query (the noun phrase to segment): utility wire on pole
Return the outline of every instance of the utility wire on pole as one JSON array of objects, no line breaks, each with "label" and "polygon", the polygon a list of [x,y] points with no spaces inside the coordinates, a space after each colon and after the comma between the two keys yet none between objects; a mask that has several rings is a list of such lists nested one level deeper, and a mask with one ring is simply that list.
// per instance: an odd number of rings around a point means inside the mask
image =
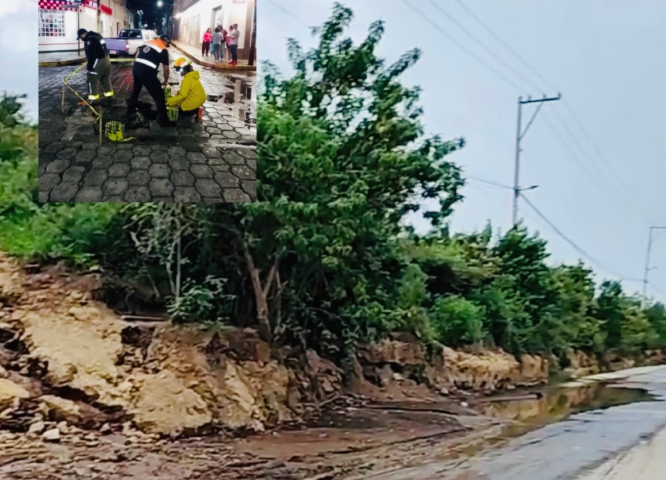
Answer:
[{"label": "utility wire on pole", "polygon": [[[562,98],[560,93],[557,97],[547,97],[545,96],[541,99],[534,100],[529,97],[526,101],[521,97],[518,98],[517,132],[516,137],[515,165],[514,174],[514,183],[513,214],[512,225],[515,227],[518,223],[518,201],[523,190],[520,186],[520,163],[521,141],[534,121],[541,108],[545,102],[558,101]],[[522,106],[526,104],[531,104],[538,103],[539,105],[527,125],[524,131],[522,129]]]},{"label": "utility wire on pole", "polygon": [[666,230],[666,226],[650,226],[649,229],[648,241],[646,257],[646,261],[644,273],[643,286],[643,306],[645,307],[647,300],[647,296],[648,276],[649,272],[655,268],[650,266],[650,260],[653,241],[653,235],[654,231],[659,230]]}]

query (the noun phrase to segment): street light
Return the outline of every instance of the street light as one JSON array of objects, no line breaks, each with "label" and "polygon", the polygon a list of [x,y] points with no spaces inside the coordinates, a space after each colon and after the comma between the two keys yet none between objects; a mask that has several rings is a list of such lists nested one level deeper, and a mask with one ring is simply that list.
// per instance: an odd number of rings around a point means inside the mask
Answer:
[{"label": "street light", "polygon": [[160,0],[157,3],[157,7],[161,7],[163,6],[163,2]]}]

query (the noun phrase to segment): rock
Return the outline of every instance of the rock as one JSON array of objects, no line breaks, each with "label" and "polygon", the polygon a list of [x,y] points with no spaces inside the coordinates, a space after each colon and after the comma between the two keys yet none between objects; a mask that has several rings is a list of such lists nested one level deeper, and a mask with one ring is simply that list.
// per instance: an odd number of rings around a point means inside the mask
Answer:
[{"label": "rock", "polygon": [[76,423],[81,420],[81,410],[79,406],[76,402],[52,395],[45,395],[39,398],[39,399],[44,405],[49,418],[59,422],[63,421],[67,422]]},{"label": "rock", "polygon": [[65,434],[69,432],[69,428],[68,425],[66,421],[62,421],[57,424],[57,429],[63,434]]},{"label": "rock", "polygon": [[107,424],[103,424],[101,428],[100,429],[100,433],[103,435],[107,435],[112,433],[112,428]]},{"label": "rock", "polygon": [[28,433],[30,434],[41,434],[44,430],[45,429],[45,425],[43,421],[37,421],[33,423],[29,426]]},{"label": "rock", "polygon": [[7,379],[9,375],[9,374],[5,368],[1,365],[0,366],[0,379]]},{"label": "rock", "polygon": [[21,400],[29,398],[30,396],[29,392],[22,387],[7,379],[0,379],[0,409],[2,409],[19,404]]},{"label": "rock", "polygon": [[50,442],[59,442],[60,440],[60,431],[58,428],[54,428],[44,432],[42,435],[42,439],[45,441]]}]

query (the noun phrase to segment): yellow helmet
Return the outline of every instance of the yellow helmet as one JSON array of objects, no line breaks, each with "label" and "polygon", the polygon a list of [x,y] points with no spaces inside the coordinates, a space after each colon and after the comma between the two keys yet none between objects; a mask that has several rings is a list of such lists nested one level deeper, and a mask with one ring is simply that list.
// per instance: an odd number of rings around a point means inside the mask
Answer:
[{"label": "yellow helmet", "polygon": [[174,63],[174,66],[178,68],[180,68],[191,65],[192,62],[189,60],[183,57],[179,57]]}]

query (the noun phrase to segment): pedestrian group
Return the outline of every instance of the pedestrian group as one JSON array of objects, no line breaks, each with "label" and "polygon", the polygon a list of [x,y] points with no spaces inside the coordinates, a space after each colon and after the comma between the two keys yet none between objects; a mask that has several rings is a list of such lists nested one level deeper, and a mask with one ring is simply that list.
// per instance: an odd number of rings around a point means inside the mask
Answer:
[{"label": "pedestrian group", "polygon": [[238,24],[233,24],[228,31],[219,25],[213,30],[209,28],[204,32],[202,42],[202,56],[212,56],[215,61],[227,61],[231,65],[237,65],[238,55],[238,42],[240,34],[238,28]]}]

